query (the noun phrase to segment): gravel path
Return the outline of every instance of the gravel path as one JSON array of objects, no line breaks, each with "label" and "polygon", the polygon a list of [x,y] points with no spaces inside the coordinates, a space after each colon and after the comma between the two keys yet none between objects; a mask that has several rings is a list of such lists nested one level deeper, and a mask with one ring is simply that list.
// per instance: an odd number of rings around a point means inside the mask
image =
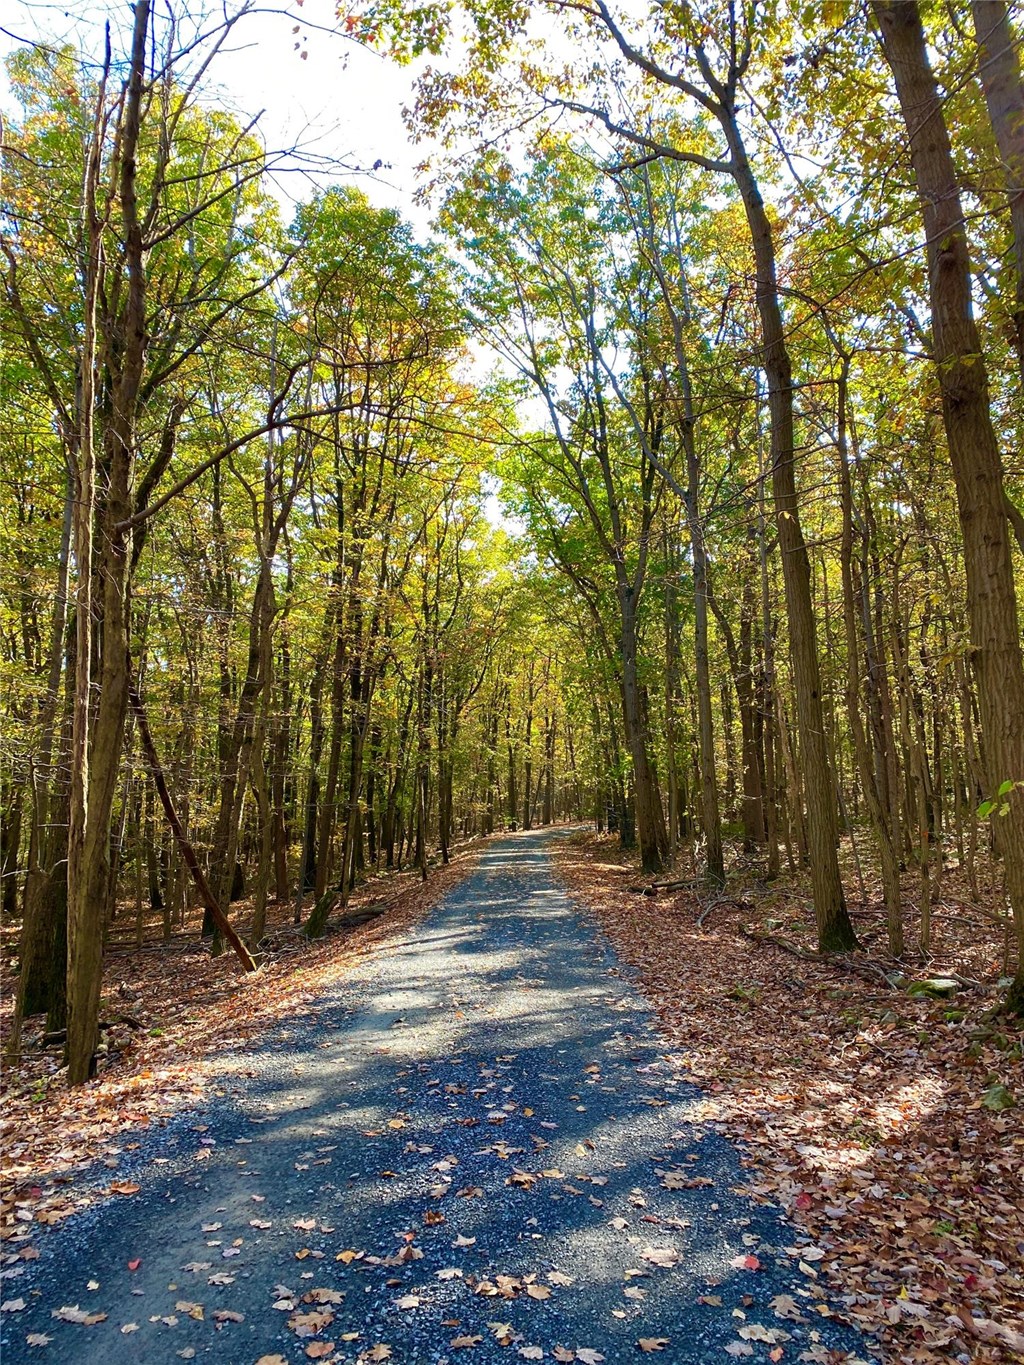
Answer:
[{"label": "gravel path", "polygon": [[[639,1361],[639,1340],[662,1341],[661,1362],[874,1359],[871,1348],[834,1318],[814,1272],[820,1255],[794,1227],[738,1190],[748,1179],[735,1149],[701,1121],[701,1092],[672,1076],[644,1005],[606,943],[575,910],[555,877],[547,847],[552,834],[513,836],[487,845],[478,867],[412,934],[395,940],[309,1009],[269,1034],[256,1052],[225,1057],[223,1095],[127,1150],[115,1178],[139,1183],[138,1194],[106,1201],[34,1238],[40,1257],[4,1270],[3,1362],[215,1362],[219,1365],[298,1365],[308,1359],[412,1362]],[[107,1316],[91,1324],[54,1318],[55,1309]]]}]

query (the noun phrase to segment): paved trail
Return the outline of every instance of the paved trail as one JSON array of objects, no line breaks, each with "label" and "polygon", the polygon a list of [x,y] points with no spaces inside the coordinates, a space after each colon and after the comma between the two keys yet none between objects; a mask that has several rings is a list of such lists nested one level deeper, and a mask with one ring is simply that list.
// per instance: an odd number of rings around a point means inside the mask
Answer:
[{"label": "paved trail", "polygon": [[[326,1360],[390,1360],[478,1365],[529,1359],[570,1360],[640,1361],[639,1337],[667,1339],[661,1362],[768,1360],[832,1362],[873,1353],[855,1334],[821,1312],[814,1281],[798,1264],[802,1236],[776,1214],[734,1191],[748,1179],[735,1149],[700,1121],[700,1091],[671,1077],[642,1002],[593,928],[579,917],[556,880],[543,834],[490,843],[477,869],[410,936],[397,939],[309,1010],[267,1036],[256,1052],[224,1058],[225,1095],[140,1141],[117,1174],[140,1183],[138,1195],[105,1202],[35,1238],[42,1256],[4,1283],[2,1298],[24,1298],[25,1310],[4,1313],[4,1365],[34,1362],[210,1362],[251,1365],[266,1354],[293,1365],[315,1358]],[[108,1318],[91,1326],[55,1320],[51,1310],[73,1306]],[[29,1332],[52,1337],[44,1348],[27,1346]]]}]

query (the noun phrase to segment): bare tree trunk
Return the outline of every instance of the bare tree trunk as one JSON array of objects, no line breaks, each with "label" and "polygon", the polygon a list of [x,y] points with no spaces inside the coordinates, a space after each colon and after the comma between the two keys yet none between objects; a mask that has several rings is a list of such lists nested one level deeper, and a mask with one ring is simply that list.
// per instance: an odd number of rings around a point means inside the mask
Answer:
[{"label": "bare tree trunk", "polygon": [[[66,814],[66,800],[60,799],[60,787],[67,787],[67,746],[62,744],[58,764],[53,767],[53,749],[62,694],[61,681],[66,645],[70,550],[74,503],[68,451],[69,467],[48,651],[47,690],[40,719],[40,738],[32,775],[33,821],[30,833],[23,922],[19,948],[19,978],[7,1048],[9,1056],[18,1053],[22,1018],[49,1010],[54,975],[53,948],[54,877],[64,885],[66,903],[65,830],[54,831],[62,810]],[[62,978],[67,972],[63,961],[58,970]]]},{"label": "bare tree trunk", "polygon": [[1018,363],[1021,379],[1024,384],[1024,85],[1014,36],[1005,0],[972,0],[971,9],[979,56],[978,71],[1005,178],[1005,186],[1009,204],[1015,271],[1015,304],[1013,317]]},{"label": "bare tree trunk", "polygon": [[774,240],[771,224],[747,157],[733,105],[723,105],[721,122],[732,155],[732,170],[745,208],[756,264],[756,299],[761,325],[764,366],[768,384],[773,497],[785,592],[802,774],[806,791],[807,838],[819,947],[824,952],[846,952],[858,945],[847,910],[839,868],[836,788],[826,742],[809,559],[801,526],[795,471],[795,440],[792,372],[778,290]]},{"label": "bare tree trunk", "polygon": [[647,872],[657,872],[662,868],[667,852],[667,834],[656,789],[649,751],[647,729],[643,713],[637,667],[637,628],[634,595],[628,590],[620,592],[621,630],[621,682],[624,728],[633,768],[636,827],[642,867]]},{"label": "bare tree trunk", "polygon": [[[109,832],[110,806],[103,810],[105,793],[93,791],[91,752],[100,737],[91,734],[91,688],[93,673],[93,563],[96,508],[96,422],[97,312],[102,266],[102,224],[97,211],[102,159],[107,75],[110,67],[109,37],[105,64],[97,95],[94,124],[88,152],[84,188],[85,256],[85,299],[82,349],[79,374],[76,492],[73,531],[77,578],[76,601],[76,670],[73,715],[68,852],[68,1011],[67,1054],[69,1082],[76,1085],[87,1081],[94,1067],[102,967],[102,930],[106,907],[106,838]],[[130,81],[126,105],[127,154],[132,160],[127,175],[133,175],[149,12],[147,0],[139,0],[136,6]],[[107,767],[116,756],[108,751],[101,756]],[[109,730],[110,713],[107,705],[104,730]]]},{"label": "bare tree trunk", "polygon": [[902,957],[904,942],[898,853],[893,843],[889,813],[877,780],[877,773],[864,724],[861,699],[860,668],[861,650],[857,627],[858,614],[853,571],[854,518],[848,447],[848,357],[842,356],[837,388],[837,447],[842,515],[842,536],[840,553],[847,660],[846,683],[847,722],[850,726],[855,756],[872,832],[879,854],[886,912],[889,950],[894,957]]},{"label": "bare tree trunk", "polygon": [[1018,940],[1018,969],[1006,1000],[1009,1010],[1024,1014],[1024,660],[1005,506],[1002,462],[990,411],[987,372],[973,315],[970,267],[965,224],[943,107],[931,68],[920,13],[915,0],[873,0],[873,9],[907,129],[927,244],[928,274],[936,368],[963,535],[972,654],[982,720],[982,739],[989,798],[1006,810],[995,822],[995,838],[1000,852]]}]

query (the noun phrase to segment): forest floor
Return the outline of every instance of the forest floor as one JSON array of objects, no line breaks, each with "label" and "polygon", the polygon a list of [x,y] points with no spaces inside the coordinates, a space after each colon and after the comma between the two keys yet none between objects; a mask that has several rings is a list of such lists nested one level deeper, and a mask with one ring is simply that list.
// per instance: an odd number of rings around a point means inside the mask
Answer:
[{"label": "forest floor", "polygon": [[[645,882],[614,840],[590,834],[560,845],[559,869],[578,900],[591,909],[653,1004],[675,1068],[705,1088],[708,1115],[753,1161],[752,1188],[779,1204],[825,1254],[816,1271],[840,1297],[850,1317],[878,1335],[890,1361],[1021,1361],[1024,1357],[1024,1080],[1020,1032],[989,1016],[1003,965],[1003,933],[949,873],[933,918],[930,956],[902,965],[906,980],[959,975],[963,980],[949,999],[917,997],[890,981],[896,969],[884,956],[885,924],[880,903],[855,911],[856,930],[868,950],[860,967],[809,960],[747,934],[768,933],[806,952],[814,949],[814,914],[804,886],[785,876],[769,888],[737,867],[722,893],[698,885],[648,897],[631,890]],[[910,943],[918,928],[912,915],[906,927]]]},{"label": "forest floor", "polygon": [[[634,893],[639,874],[610,838],[516,835],[468,848],[424,885],[409,874],[366,884],[354,904],[388,903],[381,919],[308,945],[280,906],[263,971],[246,979],[230,955],[211,961],[191,922],[169,945],[115,945],[107,962],[105,1018],[130,1017],[108,1030],[100,1078],[74,1092],[59,1077],[59,1049],[41,1050],[30,1031],[22,1064],[5,1070],[2,1243],[5,1358],[193,1360],[290,1365],[300,1359],[398,1361],[518,1357],[595,1365],[664,1350],[664,1360],[1014,1362],[1024,1347],[1024,1146],[1018,1106],[1024,1093],[1019,1037],[988,1016],[1002,964],[1002,935],[947,877],[929,959],[903,966],[908,978],[956,973],[963,979],[952,999],[919,998],[888,982],[879,907],[856,912],[857,930],[870,951],[858,969],[804,959],[745,934],[766,931],[805,951],[813,948],[813,915],[799,882],[784,878],[767,889],[738,859],[725,893],[690,887],[651,897]],[[550,868],[549,849],[577,904],[594,913],[615,953],[572,910]]]},{"label": "forest floor", "polygon": [[476,866],[422,921],[391,936],[322,989],[308,990],[257,1036],[244,1037],[211,1061],[217,1083],[203,1104],[141,1134],[115,1154],[115,1194],[48,1228],[29,1221],[9,1241],[2,1313],[5,1365],[49,1357],[89,1365],[214,1360],[226,1365],[298,1365],[298,1361],[419,1362],[530,1360],[616,1365],[652,1354],[688,1365],[725,1358],[858,1365],[880,1360],[874,1344],[847,1321],[820,1273],[827,1252],[760,1193],[736,1147],[713,1128],[707,1096],[669,1064],[649,1009],[604,936],[575,909],[557,875],[549,849],[566,835],[549,830],[488,841]]}]

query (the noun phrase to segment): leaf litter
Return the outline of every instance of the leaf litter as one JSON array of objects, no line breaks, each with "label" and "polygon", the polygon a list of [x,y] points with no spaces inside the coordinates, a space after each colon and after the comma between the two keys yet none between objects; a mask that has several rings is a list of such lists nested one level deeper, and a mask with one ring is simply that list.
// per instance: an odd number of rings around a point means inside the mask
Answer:
[{"label": "leaf litter", "polygon": [[[1024,1095],[1019,1038],[990,1017],[1003,946],[1001,933],[989,921],[956,905],[948,915],[934,909],[929,973],[963,981],[953,1001],[895,987],[874,956],[863,970],[800,958],[750,934],[772,931],[803,950],[813,950],[813,911],[797,880],[782,878],[768,891],[741,870],[711,917],[697,887],[656,896],[631,894],[637,870],[610,838],[583,834],[553,845],[559,869],[578,902],[592,911],[622,959],[636,969],[672,1051],[665,1055],[677,1075],[704,1088],[698,1115],[740,1146],[749,1177],[744,1193],[781,1206],[812,1244],[785,1248],[811,1284],[821,1276],[851,1323],[876,1336],[892,1359],[917,1365],[945,1362],[1002,1362],[1024,1358],[1024,1139],[1018,1105]],[[880,893],[857,918],[858,934],[871,950],[885,935]],[[805,1316],[790,1295],[778,1295],[770,1303],[776,1319],[798,1321]],[[723,1349],[736,1359],[754,1355],[752,1340],[737,1339]],[[947,906],[954,899],[956,872],[946,872],[942,889]],[[766,1346],[773,1329],[748,1326],[745,1335]],[[666,1188],[686,1188],[684,1177],[664,1178]],[[785,1345],[773,1344],[771,1360],[785,1359]],[[754,1255],[736,1261],[754,1269]]]}]

